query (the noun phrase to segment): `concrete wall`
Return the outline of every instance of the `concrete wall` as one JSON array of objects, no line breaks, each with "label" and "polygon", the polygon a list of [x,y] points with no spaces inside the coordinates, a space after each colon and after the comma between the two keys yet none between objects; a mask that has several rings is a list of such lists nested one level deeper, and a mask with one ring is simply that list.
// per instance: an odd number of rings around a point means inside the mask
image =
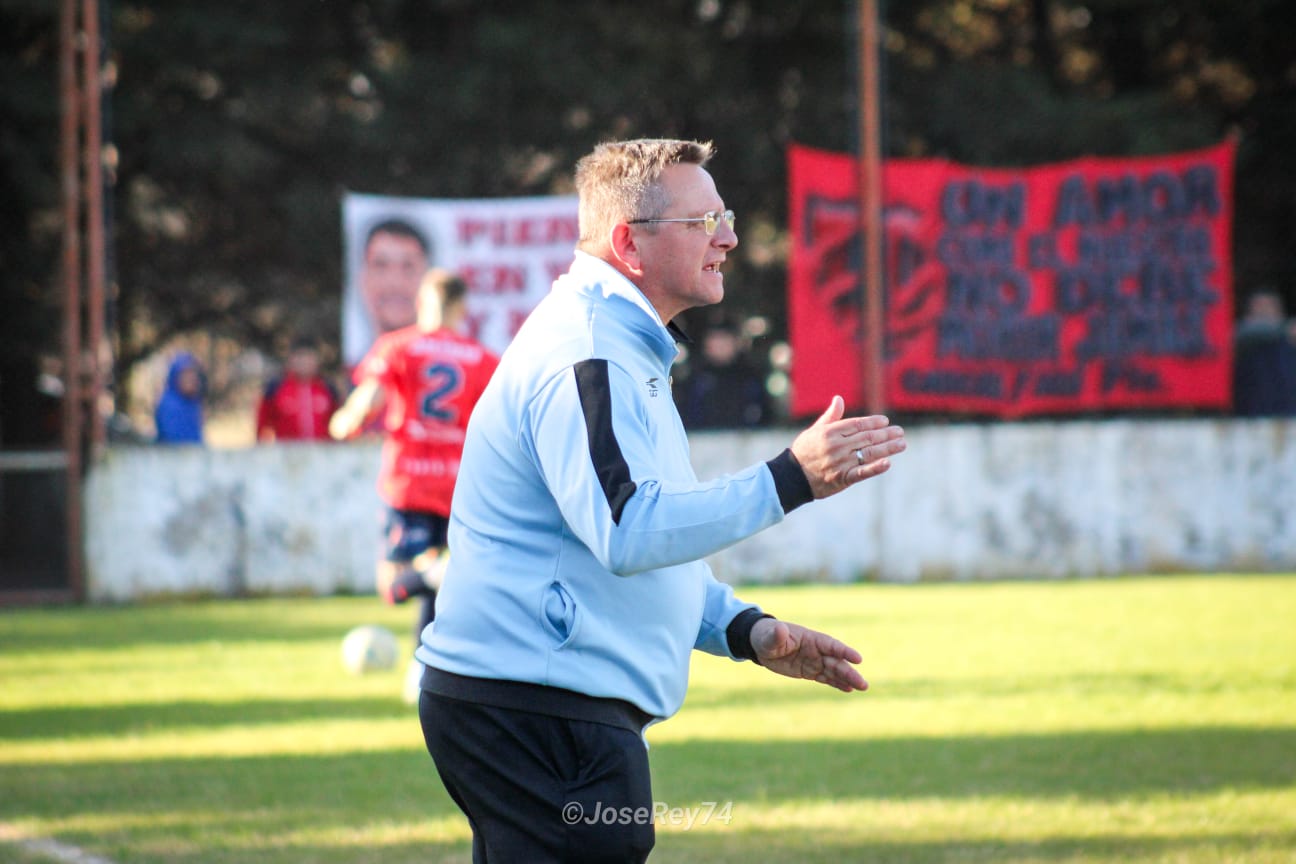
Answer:
[{"label": "concrete wall", "polygon": [[[783,523],[711,557],[717,576],[731,582],[969,579],[1092,576],[1127,572],[1253,570],[1296,571],[1296,421],[1181,420],[923,426],[909,430],[909,447],[886,476],[794,512]],[[169,593],[257,593],[369,591],[378,550],[377,444],[267,446],[253,449],[118,448],[91,470],[86,493],[86,537],[89,596],[95,601],[115,601]],[[693,458],[700,478],[714,477],[771,457],[790,443],[794,429],[751,433],[705,433],[692,437]]]},{"label": "concrete wall", "polygon": [[195,447],[115,447],[89,471],[84,502],[88,597],[95,601],[119,601],[160,594],[324,593],[373,590],[374,563],[379,553],[380,504],[375,487],[379,450],[377,444],[320,444],[279,444],[247,449],[213,450]]}]

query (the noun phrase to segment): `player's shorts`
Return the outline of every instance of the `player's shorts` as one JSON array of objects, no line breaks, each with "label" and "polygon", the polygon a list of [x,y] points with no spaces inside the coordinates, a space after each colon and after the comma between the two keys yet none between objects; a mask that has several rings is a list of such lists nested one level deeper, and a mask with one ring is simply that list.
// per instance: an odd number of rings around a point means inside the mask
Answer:
[{"label": "player's shorts", "polygon": [[390,562],[403,563],[408,562],[429,549],[445,547],[447,538],[448,518],[431,512],[388,508],[384,527],[385,559]]}]

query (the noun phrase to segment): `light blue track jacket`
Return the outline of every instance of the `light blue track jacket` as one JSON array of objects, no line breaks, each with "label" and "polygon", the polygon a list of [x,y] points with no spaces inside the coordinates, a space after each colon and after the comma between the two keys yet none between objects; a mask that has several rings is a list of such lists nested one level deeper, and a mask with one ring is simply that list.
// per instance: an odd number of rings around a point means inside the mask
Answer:
[{"label": "light blue track jacket", "polygon": [[451,510],[449,568],[437,600],[436,619],[424,632],[416,657],[427,665],[463,676],[535,683],[628,702],[660,720],[677,712],[685,696],[691,649],[732,657],[725,628],[748,604],[741,603],[701,559],[782,520],[784,512],[773,466],[765,462],[708,482],[699,482],[690,464],[687,438],[670,393],[670,368],[677,351],[672,334],[637,288],[602,260],[579,252],[569,272],[558,279],[510,344],[471,418]]}]

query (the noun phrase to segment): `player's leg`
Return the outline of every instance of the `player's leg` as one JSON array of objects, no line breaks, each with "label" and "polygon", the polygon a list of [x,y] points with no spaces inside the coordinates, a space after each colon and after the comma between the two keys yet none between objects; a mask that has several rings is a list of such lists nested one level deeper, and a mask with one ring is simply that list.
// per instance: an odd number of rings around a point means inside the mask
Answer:
[{"label": "player's leg", "polygon": [[[430,546],[422,551],[415,560],[415,572],[405,580],[417,580],[417,585],[409,584],[407,596],[421,596],[420,613],[415,622],[413,643],[417,651],[424,629],[434,620],[436,597],[448,556],[447,543],[448,519],[438,514],[422,513],[418,516],[425,530]],[[415,704],[419,698],[423,666],[416,658],[412,658],[407,671],[403,695],[406,703]]]},{"label": "player's leg", "polygon": [[403,603],[412,598],[433,596],[435,592],[431,587],[427,585],[423,577],[423,571],[419,568],[417,560],[404,564],[392,577],[388,594],[390,602],[398,604]]},{"label": "player's leg", "polygon": [[435,590],[423,595],[421,599],[420,613],[415,621],[414,633],[415,643],[417,645],[425,629],[435,618],[435,609],[436,595]]},{"label": "player's leg", "polygon": [[[412,705],[418,703],[421,692],[421,683],[424,667],[417,657],[411,657],[407,668],[403,691],[403,698],[406,703]],[[436,592],[432,591],[421,597],[420,613],[415,622],[413,643],[416,651],[419,646],[423,630],[435,619]]]},{"label": "player's leg", "polygon": [[424,514],[414,511],[388,508],[384,533],[385,550],[383,560],[379,561],[376,580],[379,596],[389,603],[403,603],[412,596],[419,596],[425,593],[425,587],[416,567],[416,561],[432,544],[432,530]]},{"label": "player's leg", "polygon": [[[408,539],[402,552],[407,555],[415,550],[415,542],[423,545],[410,558],[408,565],[393,580],[390,591],[393,602],[400,603],[414,597],[422,597],[434,600],[448,561],[448,552],[446,545],[448,518],[438,514],[419,511],[402,511],[402,518]],[[430,613],[423,624],[432,621]]]},{"label": "player's leg", "polygon": [[424,584],[434,592],[440,590],[450,558],[449,548],[443,544],[436,548],[431,549],[415,561],[415,566],[419,571]]}]

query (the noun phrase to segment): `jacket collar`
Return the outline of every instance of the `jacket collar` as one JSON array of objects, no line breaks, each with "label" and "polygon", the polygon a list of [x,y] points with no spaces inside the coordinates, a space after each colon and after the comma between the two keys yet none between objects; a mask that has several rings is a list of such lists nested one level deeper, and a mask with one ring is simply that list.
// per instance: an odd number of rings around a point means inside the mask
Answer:
[{"label": "jacket collar", "polygon": [[655,309],[638,288],[610,264],[599,258],[584,252],[577,250],[568,275],[576,280],[578,286],[597,291],[607,297],[618,296],[629,301],[640,308],[660,327],[666,327]]},{"label": "jacket collar", "polygon": [[630,303],[648,317],[647,325],[656,336],[660,353],[668,363],[675,358],[677,342],[690,343],[689,338],[675,322],[663,323],[657,311],[638,288],[610,264],[599,258],[584,252],[577,250],[572,264],[567,274],[559,278],[559,284],[566,282],[571,289],[599,295],[607,299],[617,297]]}]

